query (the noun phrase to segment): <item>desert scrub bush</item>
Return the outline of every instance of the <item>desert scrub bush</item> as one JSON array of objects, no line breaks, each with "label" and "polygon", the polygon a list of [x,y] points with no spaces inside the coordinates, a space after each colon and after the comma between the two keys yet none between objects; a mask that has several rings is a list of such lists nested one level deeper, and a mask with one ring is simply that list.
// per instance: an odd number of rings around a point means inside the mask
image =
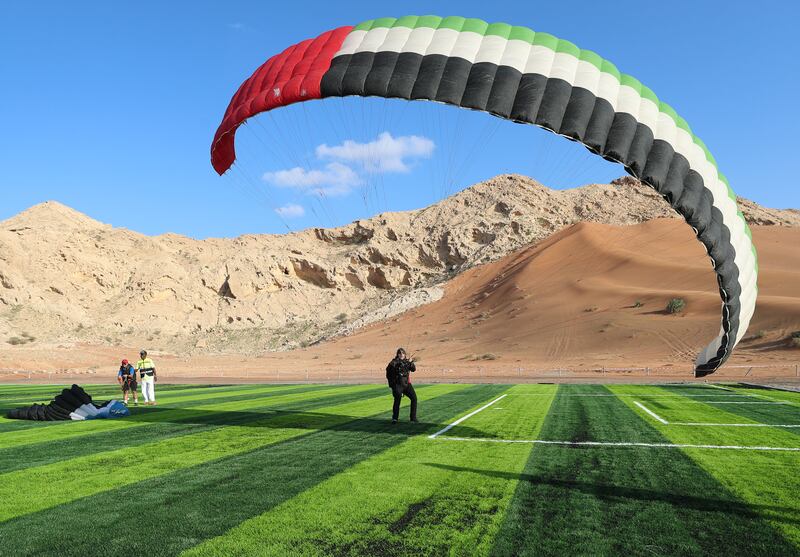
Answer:
[{"label": "desert scrub bush", "polygon": [[684,299],[680,298],[672,298],[668,303],[665,309],[667,313],[672,314],[677,314],[683,311],[686,307],[686,303]]},{"label": "desert scrub bush", "polygon": [[594,306],[586,308],[583,311],[588,313],[597,311],[598,309],[598,307]]},{"label": "desert scrub bush", "polygon": [[491,313],[487,311],[484,311],[477,315],[478,316],[473,317],[473,323],[477,323],[482,322],[487,320],[491,317]]},{"label": "desert scrub bush", "polygon": [[340,313],[335,317],[335,321],[339,323],[343,323],[345,322],[347,318],[347,314],[345,313]]},{"label": "desert scrub bush", "polygon": [[792,337],[789,345],[795,348],[800,348],[800,337]]},{"label": "desert scrub bush", "polygon": [[633,308],[639,308],[643,307],[644,303],[640,300],[636,300],[633,305]]},{"label": "desert scrub bush", "polygon": [[36,340],[33,336],[26,332],[22,332],[20,336],[14,336],[8,339],[7,343],[15,346],[19,345],[23,345],[32,342]]}]

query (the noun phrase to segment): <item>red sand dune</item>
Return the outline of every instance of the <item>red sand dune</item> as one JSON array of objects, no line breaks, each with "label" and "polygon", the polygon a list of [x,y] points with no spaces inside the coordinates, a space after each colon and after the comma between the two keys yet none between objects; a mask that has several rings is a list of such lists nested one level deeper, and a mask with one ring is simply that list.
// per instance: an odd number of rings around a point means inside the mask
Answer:
[{"label": "red sand dune", "polygon": [[[335,345],[372,352],[377,345],[389,352],[389,345],[406,344],[427,362],[445,365],[469,357],[497,357],[485,364],[516,363],[531,367],[641,366],[690,363],[701,347],[714,336],[719,326],[720,303],[716,280],[705,251],[684,223],[676,220],[661,219],[639,225],[622,227],[582,222],[499,261],[471,270],[450,282],[443,300],[405,314],[397,322],[372,327],[348,338],[319,349],[326,352]],[[800,361],[800,350],[778,349],[762,350],[800,327],[800,229],[755,226],[754,235],[760,258],[760,293],[758,309],[750,327],[750,335],[763,330],[763,338],[741,344],[734,361]],[[686,309],[678,315],[668,315],[664,310],[668,300],[676,296],[686,300]]]}]

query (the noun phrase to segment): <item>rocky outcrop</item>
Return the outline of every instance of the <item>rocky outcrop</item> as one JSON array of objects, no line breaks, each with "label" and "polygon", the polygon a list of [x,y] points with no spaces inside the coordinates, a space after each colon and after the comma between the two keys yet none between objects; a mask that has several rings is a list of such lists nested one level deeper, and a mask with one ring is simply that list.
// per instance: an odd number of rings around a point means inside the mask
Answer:
[{"label": "rocky outcrop", "polygon": [[[196,350],[246,352],[293,348],[372,322],[371,316],[391,315],[434,299],[437,285],[476,265],[498,259],[519,248],[541,240],[574,223],[588,220],[621,226],[676,215],[655,191],[630,178],[563,191],[552,190],[524,176],[502,175],[466,189],[430,207],[414,211],[382,214],[335,229],[318,228],[284,235],[249,235],[233,239],[195,240],[174,234],[152,237],[103,224],[56,202],[40,204],[0,224],[0,343],[9,337],[36,338],[38,343],[120,343],[167,347],[176,352]],[[750,223],[800,226],[800,213],[763,208],[747,200],[739,200]]]}]

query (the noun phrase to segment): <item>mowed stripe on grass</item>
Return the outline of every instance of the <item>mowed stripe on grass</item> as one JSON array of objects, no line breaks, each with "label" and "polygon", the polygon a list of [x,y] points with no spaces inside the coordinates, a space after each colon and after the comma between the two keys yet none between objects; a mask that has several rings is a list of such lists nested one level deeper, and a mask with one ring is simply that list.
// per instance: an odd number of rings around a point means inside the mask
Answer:
[{"label": "mowed stripe on grass", "polygon": [[[688,456],[730,491],[777,527],[795,546],[793,555],[800,554],[800,484],[800,454],[788,452],[767,452],[753,451],[747,452],[705,451],[697,449],[682,449]],[[719,444],[734,444],[748,446],[800,446],[797,432],[791,429],[766,427],[760,428],[684,426],[665,425],[651,420],[651,426],[658,429],[670,442],[696,444],[701,440],[706,443]],[[663,409],[667,417],[676,421],[688,421],[688,417],[697,417],[698,410],[694,404],[680,405],[679,399],[669,408]],[[741,422],[750,418],[739,415],[740,410],[733,412],[725,410],[722,416],[718,408],[709,408],[708,412],[714,414],[714,419],[729,423]],[[631,392],[631,387],[614,386],[613,391]],[[630,405],[630,397],[623,400]]]},{"label": "mowed stripe on grass", "polygon": [[[726,423],[800,425],[800,408],[790,404],[761,397],[755,397],[730,391],[707,387],[702,390],[720,395],[713,398],[680,398],[642,399],[640,402],[657,413],[671,423],[701,423],[722,424]],[[678,386],[665,386],[660,389],[671,394],[692,395],[698,391],[698,387]],[[787,428],[800,430],[799,428]],[[800,434],[799,430],[794,432]]]},{"label": "mowed stripe on grass", "polygon": [[[250,387],[211,387],[204,389],[165,389],[166,393],[159,387],[157,394],[157,398],[161,407],[197,401],[215,402],[228,399],[232,391],[250,390],[252,392],[271,392],[288,391],[300,387],[291,385],[283,385],[279,386],[262,386],[257,391]],[[8,437],[4,434],[27,430],[31,431],[63,427],[71,422],[39,422],[19,420],[11,420],[4,418],[0,425],[0,439]],[[47,402],[60,392],[63,387],[51,387],[52,391],[43,399],[29,398],[11,405],[2,412],[14,407],[31,405],[36,402],[42,403]],[[102,401],[113,398],[121,400],[120,392],[116,391],[108,396],[97,395],[95,390],[87,390],[97,400]],[[84,424],[86,428],[101,427],[109,427],[97,425],[110,422],[91,421]],[[131,410],[135,413],[138,408],[132,405]],[[76,431],[75,427],[70,427],[71,430]]]},{"label": "mowed stripe on grass", "polygon": [[[388,424],[391,399],[385,386],[331,387],[324,391],[265,393],[228,391],[228,399],[201,390],[194,408],[147,409],[131,419],[144,420],[148,426],[129,430],[130,444],[115,440],[113,431],[17,447],[38,463],[47,461],[46,452],[64,452],[67,460],[0,476],[0,513],[9,499],[21,511],[0,523],[0,555],[88,555],[102,547],[104,555],[197,553],[202,555],[245,554],[451,554],[455,555],[598,554],[800,554],[796,536],[800,518],[796,497],[799,458],[763,459],[754,451],[714,451],[650,448],[579,447],[430,440],[427,436],[505,394],[501,400],[451,429],[447,435],[467,439],[541,439],[576,441],[670,443],[686,442],[669,436],[680,430],[696,443],[799,446],[796,432],[771,428],[675,428],[657,423],[634,404],[665,398],[668,405],[658,408],[668,419],[682,419],[690,413],[704,419],[743,420],[736,405],[713,405],[715,400],[746,400],[740,394],[695,387],[686,390],[651,387],[440,385],[419,388],[421,424]],[[148,532],[119,526],[135,517],[146,517]],[[65,500],[37,490],[66,491]],[[727,452],[731,458],[707,458]]]},{"label": "mowed stripe on grass", "polygon": [[[498,555],[633,554],[692,555],[748,554],[788,555],[797,550],[751,508],[685,454],[673,449],[594,447],[535,445],[492,553]],[[603,386],[560,386],[540,438],[552,440],[669,443],[662,433],[628,406],[632,402],[611,397],[578,397],[569,395],[609,393]],[[485,466],[483,473],[493,475],[491,467]]]},{"label": "mowed stripe on grass", "polygon": [[[9,386],[0,386],[0,409],[5,410],[18,405],[36,403],[47,403],[64,388],[70,388],[69,384],[63,385],[46,385],[34,390],[8,391]],[[120,400],[124,397],[119,384],[85,384],[81,386],[95,399],[100,400],[116,399]],[[223,390],[229,388],[241,388],[246,386],[239,385],[235,386],[227,385],[214,386],[210,385],[190,389],[183,385],[175,384],[165,385],[157,384],[157,393],[158,397],[189,393],[192,390],[196,391]]]},{"label": "mowed stripe on grass", "polygon": [[89,420],[78,423],[72,422],[41,422],[42,425],[58,425],[62,427],[44,427],[20,429],[0,434],[0,450],[24,445],[71,438],[138,427],[156,422],[177,422],[190,423],[199,416],[205,417],[211,410],[223,411],[230,408],[241,410],[260,406],[261,404],[294,399],[303,399],[310,400],[332,391],[333,387],[305,386],[278,390],[266,389],[262,391],[252,390],[245,394],[230,392],[228,397],[199,394],[197,399],[188,399],[182,398],[180,403],[169,400],[156,407],[131,407],[131,418],[111,420]]},{"label": "mowed stripe on grass", "polygon": [[[207,539],[222,534],[242,522],[290,499],[361,461],[399,444],[429,426],[404,423],[392,426],[389,422],[391,400],[386,389],[385,399],[372,401],[362,409],[371,415],[336,424],[328,418],[321,426],[328,429],[312,430],[300,436],[182,469],[131,485],[109,490],[0,524],[0,539],[15,540],[14,555],[40,555],[44,553],[83,556],[102,546],[104,555],[154,554],[174,555]],[[437,385],[417,388],[424,402],[424,420],[439,422],[463,412],[499,390],[495,386]],[[120,524],[132,517],[148,517],[148,537],[135,528],[119,528]]]},{"label": "mowed stripe on grass", "polygon": [[321,391],[280,394],[254,398],[246,403],[238,402],[235,406],[220,404],[177,411],[161,411],[153,413],[146,409],[135,417],[141,421],[133,424],[147,427],[130,427],[70,437],[63,439],[53,436],[46,441],[0,450],[0,473],[39,466],[83,456],[129,447],[133,447],[178,436],[234,425],[245,425],[265,418],[269,413],[291,411],[311,411],[327,406],[386,395],[386,389],[373,386],[343,387]]},{"label": "mowed stripe on grass", "polygon": [[[477,555],[486,552],[514,491],[517,476],[526,462],[530,447],[453,444],[429,440],[427,436],[441,429],[441,424],[429,423],[418,435],[391,449],[365,460],[279,506],[238,526],[226,534],[185,552],[185,556],[245,554],[270,555]],[[498,435],[537,435],[556,389],[551,386],[517,386],[503,392],[534,391],[552,395],[539,398],[533,405],[529,399],[509,397],[458,426],[460,435],[486,435],[488,430]],[[470,469],[489,462],[498,474],[492,477],[474,474]],[[501,387],[484,389],[486,396],[472,410],[494,398]],[[424,414],[427,400],[420,406]]]},{"label": "mowed stripe on grass", "polygon": [[[366,400],[329,406],[313,412],[275,412],[243,425],[233,425],[146,444],[77,458],[48,465],[16,471],[0,475],[0,498],[4,503],[0,509],[0,522],[110,489],[218,459],[296,437],[318,429],[331,428],[373,414],[386,404],[386,400],[370,398]],[[436,386],[419,389],[446,392],[455,388],[449,386]],[[111,470],[124,470],[125,474],[110,474]]]},{"label": "mowed stripe on grass", "polygon": [[724,387],[731,390],[733,392],[739,394],[746,394],[753,397],[760,398],[766,397],[766,399],[786,402],[800,409],[800,392],[796,391],[791,391],[754,387],[750,387],[738,384]]}]

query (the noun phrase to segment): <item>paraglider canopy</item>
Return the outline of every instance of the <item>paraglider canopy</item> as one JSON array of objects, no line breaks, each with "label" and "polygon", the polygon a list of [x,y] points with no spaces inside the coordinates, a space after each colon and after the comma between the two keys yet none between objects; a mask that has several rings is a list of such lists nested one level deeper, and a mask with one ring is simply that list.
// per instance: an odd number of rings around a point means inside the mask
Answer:
[{"label": "paraglider canopy", "polygon": [[217,173],[224,174],[236,160],[234,137],[239,126],[254,115],[294,103],[329,97],[365,96],[434,101],[485,112],[515,122],[535,125],[579,142],[595,154],[623,165],[628,173],[654,188],[685,218],[707,250],[717,275],[722,304],[722,320],[719,335],[698,355],[695,364],[697,377],[711,373],[724,363],[744,335],[754,310],[757,292],[757,260],[749,228],[737,206],[736,197],[708,149],[673,108],[660,100],[653,91],[592,51],[580,49],[571,42],[524,27],[460,17],[410,16],[398,18],[382,18],[334,29],[290,47],[265,62],[240,87],[232,99],[211,144],[211,161]]},{"label": "paraglider canopy", "polygon": [[18,419],[38,421],[62,421],[73,420],[78,421],[94,419],[115,418],[131,415],[129,409],[122,403],[116,400],[110,400],[102,403],[94,401],[90,395],[80,386],[74,384],[69,388],[65,388],[47,404],[35,404],[25,407],[12,409],[7,414],[8,419]]}]

